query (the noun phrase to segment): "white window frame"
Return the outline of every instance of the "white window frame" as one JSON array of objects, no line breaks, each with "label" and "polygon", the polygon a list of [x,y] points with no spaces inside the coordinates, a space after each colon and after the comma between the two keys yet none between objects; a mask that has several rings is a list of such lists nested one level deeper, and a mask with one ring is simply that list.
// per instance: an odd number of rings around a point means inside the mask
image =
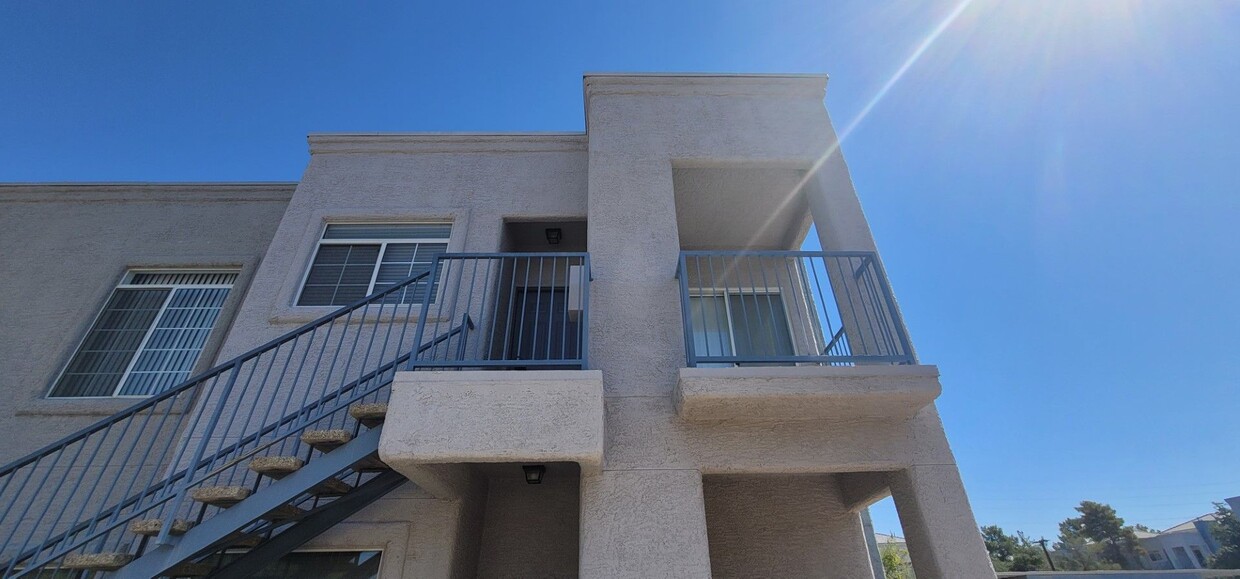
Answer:
[{"label": "white window frame", "polygon": [[[150,274],[189,274],[231,274],[238,277],[240,273],[238,269],[161,269],[136,268],[126,270],[121,282],[112,289],[83,333],[80,339],[50,385],[44,398],[51,400],[72,400],[145,399],[158,394],[120,394],[150,338],[165,314],[174,292],[179,289],[229,289],[230,294],[236,283],[224,284],[135,284],[131,282],[137,275]],[[166,289],[170,290],[136,348],[134,355],[127,365],[111,395],[103,396],[53,396],[53,393],[76,356],[119,289]],[[200,352],[195,365],[201,362],[201,357],[206,348],[206,343]],[[216,326],[213,323],[210,334],[214,334]],[[209,333],[207,343],[211,339]]]},{"label": "white window frame", "polygon": [[[304,270],[302,278],[294,297],[294,307],[320,308],[324,307],[339,308],[343,305],[304,305],[300,304],[309,276],[321,248],[325,245],[380,245],[380,250],[373,267],[371,278],[365,295],[373,294],[377,277],[389,244],[419,244],[442,243],[446,247],[450,244],[451,230],[456,224],[450,221],[408,221],[386,222],[362,221],[334,221],[326,223],[320,232],[316,246]],[[412,225],[446,225],[450,227],[449,237],[441,238],[384,238],[380,239],[366,238],[323,239],[330,225],[387,225],[391,226]]]},{"label": "white window frame", "polygon": [[[752,287],[700,288],[690,292],[690,298],[713,297],[724,297],[723,301],[731,352],[730,356],[738,356],[735,341],[735,331],[729,296],[759,295],[778,296],[784,315],[784,321],[794,356],[798,350],[788,304],[783,295],[782,288]],[[695,356],[701,358],[707,356],[703,353],[695,352]]]}]

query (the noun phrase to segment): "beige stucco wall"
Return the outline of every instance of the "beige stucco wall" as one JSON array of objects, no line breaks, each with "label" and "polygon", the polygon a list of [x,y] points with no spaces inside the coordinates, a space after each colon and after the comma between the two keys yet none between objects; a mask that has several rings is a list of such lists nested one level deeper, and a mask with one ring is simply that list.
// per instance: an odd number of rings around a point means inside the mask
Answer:
[{"label": "beige stucco wall", "polygon": [[0,323],[0,438],[8,442],[0,450],[0,463],[4,463],[73,432],[135,403],[134,399],[46,399],[51,384],[71,355],[128,267],[230,267],[242,271],[197,368],[209,367],[271,238],[292,193],[293,184],[132,184],[0,185]]},{"label": "beige stucco wall", "polygon": [[[267,247],[251,252],[251,264],[262,258],[222,349],[234,355],[333,310],[292,305],[325,223],[336,221],[452,220],[450,251],[499,251],[505,220],[587,219],[593,278],[590,290],[590,365],[602,379],[602,463],[582,474],[579,485],[578,567],[581,577],[858,576],[867,565],[857,510],[889,489],[895,493],[919,577],[969,579],[992,576],[936,407],[865,416],[781,414],[777,403],[755,416],[734,405],[725,419],[689,421],[677,414],[675,392],[685,360],[676,269],[681,243],[677,211],[674,169],[766,167],[808,172],[807,186],[786,194],[804,196],[826,249],[872,250],[874,245],[841,156],[830,155],[836,138],[823,105],[825,76],[598,76],[586,78],[587,135],[320,135],[311,137],[311,161],[290,200],[272,207],[272,216],[283,213]],[[384,577],[499,576],[534,565],[520,550],[494,538],[524,532],[519,490],[493,490],[468,469],[445,469],[438,484],[464,486],[461,493],[429,493],[408,484],[315,540],[309,548],[385,548]],[[775,561],[765,554],[775,535],[773,528],[796,533],[786,559]],[[557,494],[540,514],[560,516],[574,504]],[[554,573],[571,577],[569,558],[560,552],[547,561]],[[766,191],[771,209],[787,206],[779,191]],[[741,521],[762,519],[766,530],[745,529]],[[389,414],[387,428],[400,431],[400,414]],[[811,520],[797,506],[824,516]],[[485,426],[489,417],[481,414],[472,424]],[[44,247],[27,260],[55,252]],[[572,536],[559,524],[556,537]],[[161,234],[179,240],[176,228]],[[722,197],[709,207],[728,206]]]},{"label": "beige stucco wall", "polygon": [[[899,472],[920,464],[945,465],[954,472],[954,460],[933,403],[913,414],[873,420],[841,419],[803,420],[804,416],[750,416],[735,412],[725,420],[690,423],[675,414],[673,395],[685,360],[676,269],[680,247],[674,168],[781,167],[810,171],[804,187],[784,193],[764,191],[772,213],[806,195],[826,249],[869,250],[875,248],[824,107],[825,76],[742,77],[702,75],[689,77],[605,75],[585,79],[589,137],[589,243],[595,280],[591,288],[591,362],[603,372],[607,435],[602,474],[583,478],[582,561],[584,577],[638,576],[645,570],[676,567],[678,572],[663,576],[710,576],[704,520],[695,509],[684,510],[702,491],[702,474]],[[959,566],[937,561],[946,556],[942,546],[920,549],[930,576],[985,577],[992,575],[961,487],[947,490],[941,509],[957,513],[951,530]],[[614,548],[617,527],[641,529],[639,543],[677,545],[675,550],[651,550],[639,561]],[[661,511],[669,492],[680,498],[676,508],[647,528],[641,522]],[[653,472],[677,482],[651,487],[625,482],[650,478]],[[855,537],[832,537],[832,545],[861,544]],[[937,566],[957,574],[938,575],[930,568]],[[870,497],[870,488],[850,492]],[[696,205],[682,197],[681,208]],[[728,198],[710,200],[727,207]],[[756,229],[750,237],[770,236]]]},{"label": "beige stucco wall", "polygon": [[311,160],[282,219],[224,350],[237,353],[332,311],[337,308],[294,306],[302,281],[326,223],[334,221],[451,221],[453,225],[448,251],[499,252],[504,218],[565,218],[585,216],[586,163],[584,135],[562,134],[533,135],[377,135],[360,138],[346,135],[311,135]]},{"label": "beige stucco wall", "polygon": [[573,462],[592,472],[600,467],[603,451],[603,419],[602,382],[599,372],[590,370],[434,371],[396,372],[388,412],[394,418],[386,423],[379,449],[380,458],[401,473],[425,464],[486,463],[522,462],[527,463]]},{"label": "beige stucco wall", "polygon": [[859,513],[849,510],[841,503],[837,482],[833,475],[811,474],[807,475],[723,475],[707,477],[703,486],[710,545],[712,576],[716,579],[759,577],[818,577],[848,579],[868,576],[872,571],[864,540],[858,528],[861,524]]},{"label": "beige stucco wall", "polygon": [[540,485],[528,485],[524,480],[518,464],[496,465],[487,472],[488,491],[484,526],[481,537],[478,559],[478,579],[523,579],[533,577],[549,579],[567,579],[577,577],[578,569],[579,498],[578,494],[579,478],[575,465],[552,465]]},{"label": "beige stucco wall", "polygon": [[[239,353],[335,309],[293,306],[303,277],[326,222],[332,221],[400,221],[451,220],[453,225],[448,251],[500,252],[504,220],[559,220],[585,217],[586,159],[584,134],[550,134],[542,135],[317,135],[310,138],[312,158],[282,219],[223,349]],[[377,542],[386,544],[382,577],[443,577],[504,576],[500,560],[522,561],[524,550],[496,538],[528,533],[522,517],[513,511],[520,490],[500,491],[490,502],[485,477],[465,476],[446,483],[472,487],[450,499],[436,498],[412,485],[400,488],[308,544],[306,548],[372,548]],[[569,554],[549,554],[548,569],[576,568],[576,543]],[[565,502],[563,493],[544,493],[555,498],[542,505],[554,513],[576,510],[577,499]],[[551,538],[576,534],[575,527],[556,529]]]}]

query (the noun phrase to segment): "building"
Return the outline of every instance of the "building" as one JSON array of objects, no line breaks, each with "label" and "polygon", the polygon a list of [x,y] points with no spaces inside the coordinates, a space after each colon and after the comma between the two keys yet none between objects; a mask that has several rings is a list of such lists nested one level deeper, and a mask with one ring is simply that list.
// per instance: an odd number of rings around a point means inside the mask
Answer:
[{"label": "building", "polygon": [[[80,570],[112,577],[189,576],[244,577],[267,565],[281,566],[266,576],[433,577],[872,577],[860,512],[892,494],[919,579],[994,577],[934,402],[940,392],[937,368],[918,362],[824,109],[825,77],[772,75],[586,75],[584,84],[587,131],[567,134],[311,134],[309,163],[299,183],[0,185],[0,243],[4,249],[0,315],[4,453],[0,479],[0,554],[5,576],[65,576]],[[812,221],[824,252],[799,252]]]},{"label": "building", "polygon": [[1220,548],[1211,531],[1211,525],[1217,516],[1210,513],[1174,526],[1158,533],[1144,532],[1137,532],[1141,545],[1146,551],[1143,563],[1150,569],[1205,569],[1209,567],[1209,560]]}]

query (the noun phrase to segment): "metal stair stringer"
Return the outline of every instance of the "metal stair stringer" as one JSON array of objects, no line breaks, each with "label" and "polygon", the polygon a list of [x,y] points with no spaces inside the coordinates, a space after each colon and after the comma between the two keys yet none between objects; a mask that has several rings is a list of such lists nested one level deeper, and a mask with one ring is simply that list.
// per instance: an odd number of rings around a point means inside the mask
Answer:
[{"label": "metal stair stringer", "polygon": [[112,574],[114,578],[147,579],[160,576],[174,566],[210,552],[225,542],[230,535],[275,509],[288,504],[317,485],[375,453],[381,436],[382,425],[364,431],[349,442],[312,460],[299,470],[271,484],[237,504],[221,511],[191,529],[172,544],[156,547]]},{"label": "metal stair stringer", "polygon": [[294,525],[245,553],[224,567],[210,574],[211,579],[242,579],[253,576],[255,572],[276,561],[281,557],[385,495],[408,480],[397,471],[386,471],[360,486],[353,491],[316,511]]}]

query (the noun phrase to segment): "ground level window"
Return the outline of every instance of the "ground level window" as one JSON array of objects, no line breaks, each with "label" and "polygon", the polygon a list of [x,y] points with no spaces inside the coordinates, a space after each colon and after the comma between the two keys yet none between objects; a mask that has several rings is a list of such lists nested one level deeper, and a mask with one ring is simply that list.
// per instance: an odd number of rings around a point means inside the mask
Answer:
[{"label": "ground level window", "polygon": [[[323,579],[378,579],[381,551],[308,551],[290,553],[250,575],[251,579],[288,579],[313,577]],[[224,564],[239,557],[244,553],[226,554]]]},{"label": "ground level window", "polygon": [[49,397],[150,396],[161,392],[188,378],[198,360],[236,278],[236,272],[204,271],[165,272],[161,271],[130,271],[116,288],[50,392]]}]

